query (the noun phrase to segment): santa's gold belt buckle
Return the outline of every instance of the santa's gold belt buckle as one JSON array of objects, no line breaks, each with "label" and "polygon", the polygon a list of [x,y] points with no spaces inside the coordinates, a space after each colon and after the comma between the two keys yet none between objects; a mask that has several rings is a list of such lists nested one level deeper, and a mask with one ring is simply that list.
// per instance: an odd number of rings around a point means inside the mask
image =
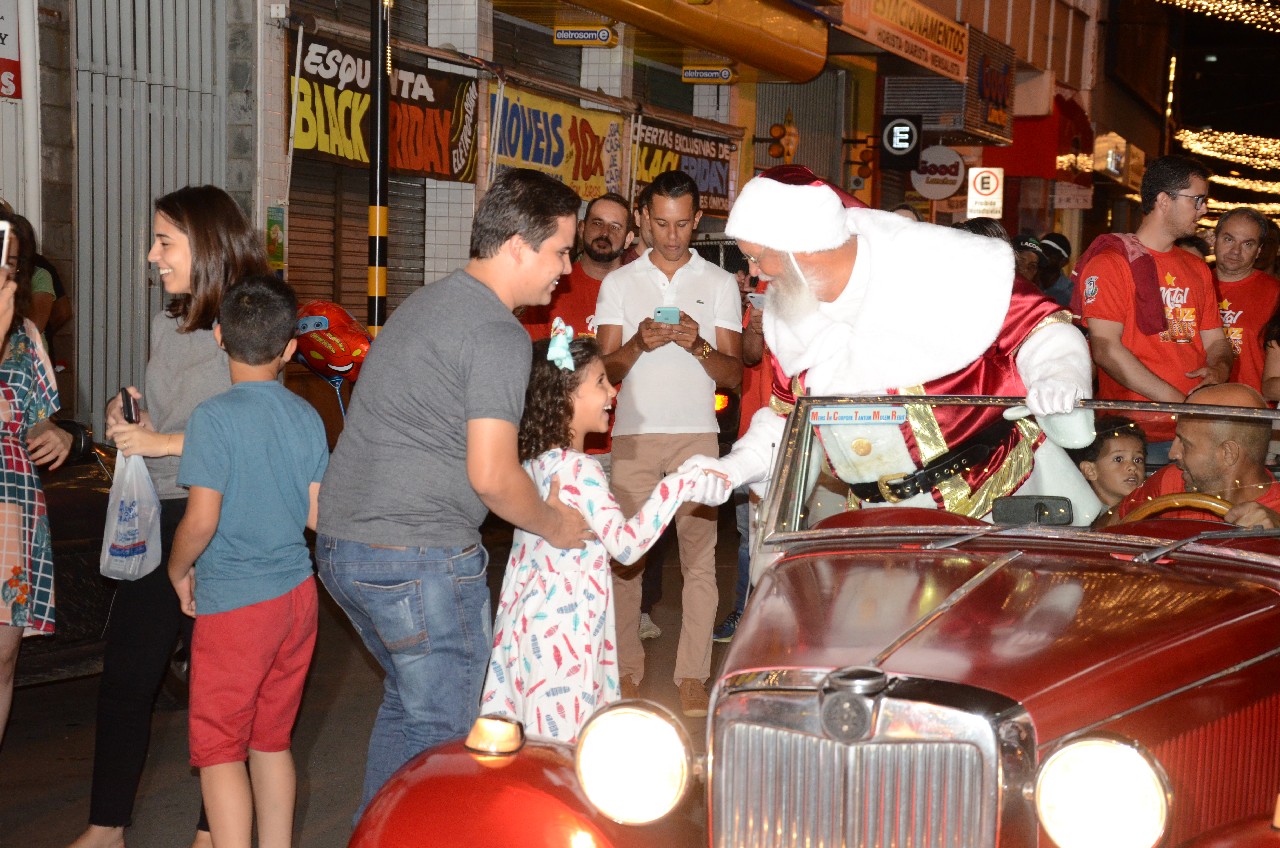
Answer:
[{"label": "santa's gold belt buckle", "polygon": [[882,475],[877,481],[877,486],[881,495],[887,503],[897,503],[904,499],[894,494],[889,487],[895,484],[900,483],[906,479],[908,475],[899,473]]}]

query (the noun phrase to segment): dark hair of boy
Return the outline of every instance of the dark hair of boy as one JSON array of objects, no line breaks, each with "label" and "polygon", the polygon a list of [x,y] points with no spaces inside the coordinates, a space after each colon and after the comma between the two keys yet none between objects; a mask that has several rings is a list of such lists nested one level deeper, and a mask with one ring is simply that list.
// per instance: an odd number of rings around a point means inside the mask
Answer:
[{"label": "dark hair of boy", "polygon": [[555,233],[560,219],[571,216],[576,222],[582,199],[572,189],[553,177],[535,170],[514,168],[503,172],[490,187],[479,204],[473,221],[469,254],[471,259],[486,259],[495,256],[509,239],[518,235],[535,251],[539,250],[545,240]]},{"label": "dark hair of boy", "polygon": [[1095,421],[1096,436],[1092,443],[1082,448],[1067,450],[1072,462],[1078,466],[1082,462],[1097,462],[1103,448],[1108,439],[1120,437],[1135,438],[1142,444],[1145,453],[1146,439],[1144,431],[1133,421],[1127,417],[1115,415],[1099,416]]},{"label": "dark hair of boy", "polygon": [[297,316],[297,299],[292,287],[272,275],[252,275],[235,282],[223,295],[219,316],[223,346],[231,360],[248,365],[264,365],[281,355],[288,343],[295,335]]},{"label": "dark hair of boy", "polygon": [[1140,186],[1141,209],[1144,214],[1150,213],[1154,208],[1159,194],[1176,195],[1189,187],[1193,177],[1197,176],[1207,181],[1212,174],[1203,163],[1189,157],[1174,154],[1164,156],[1148,162]]},{"label": "dark hair of boy", "polygon": [[573,417],[573,395],[582,379],[585,370],[591,361],[601,356],[599,347],[593,337],[579,337],[568,343],[574,364],[574,371],[562,369],[546,357],[551,339],[541,339],[533,343],[533,355],[523,414],[518,433],[518,458],[523,462],[554,448],[567,448],[571,443],[570,425]]},{"label": "dark hair of boy", "polygon": [[644,197],[644,207],[652,211],[653,196],[658,195],[672,199],[676,199],[686,196],[692,196],[693,210],[696,214],[700,209],[700,194],[696,183],[691,176],[681,170],[673,170],[660,173],[646,189],[648,195]]}]

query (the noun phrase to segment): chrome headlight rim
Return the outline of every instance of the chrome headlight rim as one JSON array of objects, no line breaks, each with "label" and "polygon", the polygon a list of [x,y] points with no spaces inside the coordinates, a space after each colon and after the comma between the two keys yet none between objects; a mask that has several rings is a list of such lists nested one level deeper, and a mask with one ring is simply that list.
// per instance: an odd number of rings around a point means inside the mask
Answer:
[{"label": "chrome headlight rim", "polygon": [[1036,770],[1034,783],[1033,804],[1038,822],[1053,842],[1063,848],[1073,848],[1057,838],[1045,825],[1045,817],[1041,806],[1043,781],[1051,766],[1074,748],[1082,744],[1100,743],[1115,746],[1138,756],[1149,770],[1158,787],[1163,809],[1163,817],[1159,832],[1147,846],[1133,846],[1133,848],[1154,848],[1162,843],[1169,831],[1173,808],[1173,795],[1168,775],[1159,761],[1147,748],[1135,739],[1115,733],[1102,732],[1067,738],[1053,745]]},{"label": "chrome headlight rim", "polygon": [[[671,710],[654,702],[637,699],[617,701],[594,713],[583,726],[574,749],[574,768],[579,785],[594,809],[611,821],[628,826],[642,826],[660,820],[681,804],[687,797],[695,776],[696,759],[688,733],[681,722]],[[656,815],[640,818],[622,816],[600,804],[589,788],[589,781],[583,770],[583,753],[592,731],[605,723],[616,721],[620,713],[651,719],[673,733],[680,748],[682,777],[678,790],[674,792],[666,808]],[[628,772],[626,765],[619,765],[618,770],[628,775],[625,779],[629,785],[634,785],[634,772]]]}]

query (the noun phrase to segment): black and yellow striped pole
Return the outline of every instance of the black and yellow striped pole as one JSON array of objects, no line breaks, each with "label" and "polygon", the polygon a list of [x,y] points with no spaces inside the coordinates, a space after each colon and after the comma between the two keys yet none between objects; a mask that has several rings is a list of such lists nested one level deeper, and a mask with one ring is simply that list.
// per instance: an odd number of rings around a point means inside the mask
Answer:
[{"label": "black and yellow striped pole", "polygon": [[388,193],[389,108],[391,87],[390,14],[395,0],[371,0],[372,39],[372,66],[377,70],[371,88],[371,133],[369,186],[367,324],[370,335],[375,337],[386,320],[388,240]]}]

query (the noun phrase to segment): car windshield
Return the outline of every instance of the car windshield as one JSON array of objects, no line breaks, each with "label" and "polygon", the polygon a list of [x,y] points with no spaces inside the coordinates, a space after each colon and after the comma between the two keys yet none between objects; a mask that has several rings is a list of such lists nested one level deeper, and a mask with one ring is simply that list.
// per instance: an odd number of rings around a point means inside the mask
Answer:
[{"label": "car windshield", "polygon": [[1016,398],[930,397],[927,403],[906,403],[900,395],[867,398],[807,397],[798,399],[776,459],[771,486],[761,511],[763,536],[807,534],[841,528],[954,527],[961,533],[979,532],[985,525],[1053,525],[1177,539],[1232,526],[1267,528],[1280,518],[1280,485],[1276,482],[1271,430],[1280,416],[1276,410],[1086,400],[1065,429],[1060,422],[1038,422]]}]

